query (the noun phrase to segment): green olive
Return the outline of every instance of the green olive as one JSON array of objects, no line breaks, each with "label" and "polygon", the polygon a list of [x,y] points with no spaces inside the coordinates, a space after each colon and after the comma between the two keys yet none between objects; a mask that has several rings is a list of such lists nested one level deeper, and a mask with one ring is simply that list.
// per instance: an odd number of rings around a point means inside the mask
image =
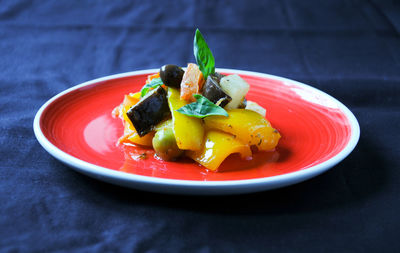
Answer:
[{"label": "green olive", "polygon": [[180,85],[184,74],[184,70],[178,66],[177,65],[167,64],[169,65],[165,65],[160,68],[160,77],[164,84],[167,86],[175,88],[180,88]]},{"label": "green olive", "polygon": [[182,156],[183,151],[178,148],[174,134],[172,128],[165,127],[158,131],[157,131],[152,141],[152,144],[155,151],[158,156],[162,159],[167,161],[174,160],[180,156],[181,154]]}]

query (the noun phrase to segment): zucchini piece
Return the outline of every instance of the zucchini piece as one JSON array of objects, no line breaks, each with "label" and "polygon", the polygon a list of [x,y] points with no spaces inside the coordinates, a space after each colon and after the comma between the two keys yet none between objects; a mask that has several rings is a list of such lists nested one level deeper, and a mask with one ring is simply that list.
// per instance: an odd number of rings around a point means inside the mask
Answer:
[{"label": "zucchini piece", "polygon": [[129,119],[136,130],[140,137],[142,137],[148,133],[153,130],[153,128],[165,118],[170,115],[170,112],[168,104],[167,95],[166,91],[160,86],[153,90],[152,90],[136,104],[129,109],[126,114]]}]

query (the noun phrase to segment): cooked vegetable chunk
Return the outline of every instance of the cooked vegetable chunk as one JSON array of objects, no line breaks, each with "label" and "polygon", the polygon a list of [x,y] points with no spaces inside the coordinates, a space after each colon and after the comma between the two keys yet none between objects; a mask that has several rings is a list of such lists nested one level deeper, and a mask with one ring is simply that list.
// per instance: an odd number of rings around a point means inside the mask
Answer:
[{"label": "cooked vegetable chunk", "polygon": [[172,125],[168,126],[169,125],[165,125],[165,127],[163,127],[159,130],[156,133],[152,141],[152,144],[155,151],[158,156],[163,160],[167,161],[174,160],[183,154],[183,150],[180,150],[177,145],[175,137],[173,132]]},{"label": "cooked vegetable chunk", "polygon": [[266,109],[256,103],[252,101],[247,101],[245,108],[245,109],[254,111],[260,114],[261,116],[266,117]]},{"label": "cooked vegetable chunk", "polygon": [[225,107],[225,109],[236,109],[241,103],[249,90],[249,84],[245,81],[239,76],[239,75],[236,74],[227,76],[221,78],[220,85],[223,90],[232,98],[232,101],[228,103]]},{"label": "cooked vegetable chunk", "polygon": [[140,100],[140,97],[141,93],[139,92],[135,93],[131,93],[127,95],[124,96],[124,99],[122,103],[113,110],[112,115],[116,117],[120,117],[120,118],[125,120],[126,115],[125,115],[128,110]]},{"label": "cooked vegetable chunk", "polygon": [[244,109],[234,109],[229,111],[228,109],[229,117],[219,116],[211,116],[204,118],[205,125],[209,129],[217,129],[235,136],[240,140],[250,145],[255,145],[260,151],[269,151],[274,149],[278,143],[280,136],[279,132],[273,128],[267,120],[259,114],[253,111]]},{"label": "cooked vegetable chunk", "polygon": [[125,96],[123,103],[118,107],[116,109],[114,113],[115,116],[118,116],[124,120],[124,134],[119,140],[119,144],[127,140],[135,144],[147,146],[152,146],[152,139],[155,133],[151,132],[142,137],[139,136],[136,130],[131,123],[126,114],[129,109],[138,102],[139,102],[141,93],[137,92],[138,93],[131,93]]},{"label": "cooked vegetable chunk", "polygon": [[126,141],[124,140],[128,140],[131,142],[135,144],[146,146],[152,146],[152,140],[154,136],[154,132],[152,131],[148,133],[142,137],[140,137],[136,130],[130,122],[130,120],[128,124],[127,122],[124,127],[124,133],[125,133],[123,137],[119,139],[119,141],[120,143]]},{"label": "cooked vegetable chunk", "polygon": [[206,133],[205,140],[206,138],[205,144],[201,150],[197,151],[188,151],[187,154],[188,156],[208,169],[215,171],[225,159],[231,154],[236,153],[240,153],[241,157],[244,158],[251,157],[252,154],[249,145],[240,141],[236,139],[233,135],[213,130],[211,130]]},{"label": "cooked vegetable chunk", "polygon": [[157,131],[158,131],[164,128],[171,128],[173,127],[173,123],[172,118],[167,118],[167,119],[161,122],[155,126],[154,130]]},{"label": "cooked vegetable chunk", "polygon": [[160,76],[162,80],[163,83],[167,86],[175,88],[180,88],[180,86],[184,73],[185,73],[183,69],[176,65],[168,64],[169,65],[165,65],[160,68]]},{"label": "cooked vegetable chunk", "polygon": [[200,150],[202,147],[204,134],[204,130],[202,120],[198,118],[192,117],[187,116],[176,111],[177,110],[187,104],[189,102],[180,99],[179,89],[168,88],[168,101],[170,109],[172,114],[174,135],[176,139],[177,144],[180,149],[191,150]]},{"label": "cooked vegetable chunk", "polygon": [[153,129],[155,125],[162,121],[166,117],[170,114],[167,97],[166,98],[167,92],[160,86],[153,90],[152,90],[136,104],[130,108],[126,114],[129,119],[135,128],[140,137],[142,137]]},{"label": "cooked vegetable chunk", "polygon": [[193,94],[198,94],[201,90],[204,83],[204,80],[203,75],[199,68],[196,64],[190,63],[189,63],[185,72],[182,79],[180,86],[181,90],[180,91],[180,99],[191,102],[194,102]]},{"label": "cooked vegetable chunk", "polygon": [[222,76],[216,73],[209,75],[203,89],[202,95],[214,103],[222,107],[224,107],[233,99],[224,91],[223,91],[219,84],[220,80]]}]

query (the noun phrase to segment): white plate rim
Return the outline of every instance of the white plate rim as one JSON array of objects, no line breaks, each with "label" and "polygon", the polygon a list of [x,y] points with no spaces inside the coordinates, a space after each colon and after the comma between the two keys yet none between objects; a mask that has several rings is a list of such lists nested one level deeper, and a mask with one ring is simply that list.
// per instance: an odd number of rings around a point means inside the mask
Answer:
[{"label": "white plate rim", "polygon": [[343,104],[338,100],[326,93],[309,85],[290,79],[273,75],[257,72],[224,68],[218,68],[217,72],[223,72],[274,79],[310,89],[317,93],[334,102],[347,118],[350,124],[351,131],[349,140],[346,146],[337,154],[331,158],[321,163],[302,170],[281,175],[262,178],[237,180],[215,181],[201,181],[191,180],[169,179],[131,174],[106,168],[86,162],[64,152],[51,143],[45,136],[40,127],[40,121],[44,111],[48,107],[57,99],[77,89],[99,82],[136,75],[155,73],[160,69],[152,69],[133,71],[102,77],[76,85],[54,96],[41,106],[35,116],[33,123],[34,134],[41,145],[50,155],[79,172],[97,179],[121,186],[147,191],[163,193],[191,195],[221,195],[247,193],[260,191],[274,189],[298,183],[314,177],[326,171],[336,165],[351,153],[357,144],[360,136],[360,129],[358,121],[352,112]]}]

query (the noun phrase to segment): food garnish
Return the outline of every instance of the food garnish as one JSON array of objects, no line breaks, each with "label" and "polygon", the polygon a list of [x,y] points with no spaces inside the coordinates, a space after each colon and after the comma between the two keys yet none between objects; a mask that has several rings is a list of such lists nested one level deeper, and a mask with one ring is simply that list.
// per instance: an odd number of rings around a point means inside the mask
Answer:
[{"label": "food garnish", "polygon": [[201,118],[214,115],[220,115],[228,117],[229,116],[227,112],[221,107],[213,103],[209,100],[203,96],[199,94],[194,94],[196,95],[193,95],[196,100],[196,102],[191,103],[184,106],[177,110],[177,111],[181,113],[192,117]]},{"label": "food garnish", "polygon": [[161,78],[153,78],[150,82],[150,83],[145,84],[145,85],[141,90],[141,97],[144,97],[149,91],[158,87],[159,86],[163,85],[163,80],[162,82]]},{"label": "food garnish", "polygon": [[196,29],[193,48],[196,61],[205,79],[211,74],[215,73],[215,62],[214,57],[206,42],[199,29]]}]

